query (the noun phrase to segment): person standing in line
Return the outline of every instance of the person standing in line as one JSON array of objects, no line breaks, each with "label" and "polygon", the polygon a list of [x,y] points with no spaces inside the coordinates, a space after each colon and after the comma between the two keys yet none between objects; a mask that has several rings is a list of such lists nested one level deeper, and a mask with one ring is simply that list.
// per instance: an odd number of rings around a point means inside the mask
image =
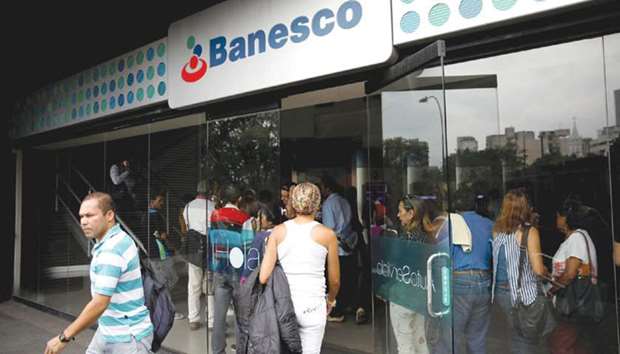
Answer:
[{"label": "person standing in line", "polygon": [[[568,286],[578,277],[587,277],[596,283],[598,276],[597,250],[587,229],[587,209],[578,201],[569,199],[563,203],[556,215],[556,226],[565,238],[553,257],[553,267],[552,276],[554,280],[554,286],[550,289],[550,293],[555,294],[562,287]],[[588,332],[587,325],[560,317],[558,325],[551,334],[549,338],[550,349],[552,354],[571,353],[591,353],[585,342]]]},{"label": "person standing in line", "polygon": [[[492,238],[493,222],[488,217],[488,200],[486,196],[479,194],[473,198],[473,210],[460,213],[466,227],[462,228],[456,223],[458,216],[451,215],[453,239],[453,244],[450,245],[452,262],[453,318],[451,331],[454,336],[454,345],[450,337],[450,329],[445,328],[434,353],[457,353],[483,354],[487,353],[486,342],[490,321],[492,270]],[[459,233],[467,232],[468,228],[471,235],[470,245],[458,244]]]},{"label": "person standing in line", "polygon": [[[249,215],[238,208],[242,198],[240,190],[235,186],[231,184],[222,189],[222,200],[224,206],[212,212],[210,221],[211,225],[208,235],[210,248],[211,270],[214,274],[214,322],[212,338],[212,349],[215,354],[225,353],[226,343],[226,316],[231,300],[236,314],[238,308],[236,296],[238,292],[243,262],[247,255],[243,255],[242,250],[248,250],[253,240],[253,232]],[[238,325],[236,325],[236,339],[240,338]]]},{"label": "person standing in line", "polygon": [[[315,221],[315,215],[319,208],[321,197],[320,189],[312,183],[301,183],[292,190],[290,202],[296,213],[295,218],[275,227],[268,239],[264,256],[260,269],[259,280],[262,284],[266,284],[278,260],[287,278],[298,324],[302,345],[303,354],[309,354],[320,353],[323,338],[326,325],[326,317],[336,305],[340,282],[340,274],[337,239],[335,233],[330,229]],[[325,268],[326,260],[329,285],[327,295],[325,287]]]},{"label": "person standing in line", "polygon": [[[426,337],[425,328],[425,318],[424,314],[418,313],[396,303],[390,302],[389,307],[390,319],[391,325],[394,331],[394,336],[396,343],[397,353],[406,353],[425,354],[429,353],[429,349]],[[399,200],[397,217],[400,221],[401,225],[400,230],[397,237],[412,242],[426,243],[429,238],[423,227],[423,218],[425,214],[425,206],[423,200],[410,196],[406,196]]]},{"label": "person standing in line", "polygon": [[332,177],[326,175],[321,178],[321,194],[324,199],[321,211],[322,221],[323,225],[334,230],[337,236],[339,247],[339,261],[342,277],[341,282],[342,286],[338,295],[338,304],[331,315],[327,318],[329,322],[343,322],[345,319],[345,311],[349,309],[353,310],[355,299],[356,283],[358,274],[357,267],[357,260],[354,253],[359,237],[353,227],[353,214],[348,201],[339,193],[340,187]]},{"label": "person standing in line", "polygon": [[96,243],[93,249],[90,267],[91,293],[92,298],[75,320],[57,336],[50,339],[47,343],[45,354],[56,354],[61,352],[75,336],[98,320],[98,328],[85,353],[90,354],[116,354],[135,353],[144,354],[151,353],[151,346],[153,338],[153,326],[150,319],[149,311],[145,304],[138,251],[134,242],[116,222],[114,202],[108,193],[95,192],[86,196],[82,201],[79,212],[81,228],[88,239],[95,239]]},{"label": "person standing in line", "polygon": [[289,201],[289,197],[292,189],[296,184],[292,182],[288,183],[282,185],[280,189],[280,201],[278,209],[278,218],[277,222],[282,223],[295,216],[289,214],[289,207],[288,209]]},{"label": "person standing in line", "polygon": [[[512,327],[511,313],[512,309],[519,301],[526,305],[533,303],[539,293],[539,280],[536,276],[545,276],[547,272],[544,266],[541,253],[540,238],[537,228],[530,225],[532,217],[532,209],[529,204],[527,196],[522,189],[514,189],[507,192],[504,197],[498,217],[493,228],[492,252],[494,276],[492,286],[492,302],[497,302],[511,329],[511,346],[512,353],[526,354],[537,352],[537,342],[522,336]],[[524,262],[519,270],[520,244],[524,231],[529,229],[529,233],[526,254]],[[518,279],[522,271],[521,289],[518,289]]]},{"label": "person standing in line", "polygon": [[[208,328],[213,328],[214,322],[214,297],[212,289],[212,276],[210,276],[206,266],[202,267],[188,262],[188,321],[190,330],[196,330],[201,327],[200,316],[201,305],[200,296],[204,293],[207,297],[207,324]],[[206,239],[210,222],[210,215],[215,209],[215,203],[208,198],[207,181],[202,179],[197,186],[197,194],[194,199],[187,204],[183,211],[183,220],[188,230],[194,230],[204,237],[205,247],[204,252],[207,252],[206,245]]]}]

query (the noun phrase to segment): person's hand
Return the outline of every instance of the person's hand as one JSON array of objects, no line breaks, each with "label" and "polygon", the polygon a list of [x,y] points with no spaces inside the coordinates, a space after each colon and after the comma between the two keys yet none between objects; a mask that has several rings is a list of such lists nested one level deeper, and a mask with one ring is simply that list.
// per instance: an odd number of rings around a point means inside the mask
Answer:
[{"label": "person's hand", "polygon": [[47,342],[46,348],[44,353],[47,354],[55,354],[59,353],[66,347],[67,343],[64,343],[59,340],[58,336],[56,336],[52,338]]},{"label": "person's hand", "polygon": [[326,299],[326,311],[328,316],[329,316],[331,312],[334,308],[336,304],[336,300],[335,300],[332,302],[331,303],[329,299]]},{"label": "person's hand", "polygon": [[127,160],[123,160],[122,165],[124,166],[122,167],[129,168],[129,161]]}]

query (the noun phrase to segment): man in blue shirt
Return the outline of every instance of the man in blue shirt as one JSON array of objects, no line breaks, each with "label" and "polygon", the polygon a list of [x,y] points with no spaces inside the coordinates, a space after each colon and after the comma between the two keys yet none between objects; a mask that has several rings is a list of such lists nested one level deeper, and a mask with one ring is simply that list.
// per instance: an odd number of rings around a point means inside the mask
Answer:
[{"label": "man in blue shirt", "polygon": [[355,304],[355,294],[357,275],[357,259],[354,254],[356,245],[358,241],[358,236],[353,227],[352,219],[353,215],[350,204],[343,196],[338,193],[340,187],[331,176],[322,176],[320,185],[323,202],[321,212],[322,224],[334,230],[338,239],[339,248],[338,252],[339,256],[341,275],[341,287],[337,297],[337,304],[335,308],[328,317],[328,321],[335,322],[343,322],[345,318],[344,311],[348,306],[352,308]]},{"label": "man in blue shirt", "polygon": [[474,197],[474,210],[460,213],[471,233],[472,238],[471,249],[466,250],[462,245],[451,244],[451,254],[453,270],[453,321],[452,332],[454,336],[454,347],[453,349],[449,328],[443,328],[443,333],[433,353],[459,353],[486,354],[486,339],[489,328],[492,274],[492,234],[493,222],[488,217],[488,200],[486,196],[479,194]]},{"label": "man in blue shirt", "polygon": [[108,193],[94,192],[85,197],[79,211],[81,226],[86,238],[97,240],[92,252],[93,257],[91,262],[90,273],[92,299],[85,307],[77,319],[58,335],[48,341],[45,354],[59,354],[75,336],[98,320],[98,328],[86,352],[87,354],[104,353],[116,354],[127,353],[150,353],[153,336],[153,326],[150,320],[149,311],[145,305],[138,251],[131,237],[124,232],[116,222],[114,202]]}]

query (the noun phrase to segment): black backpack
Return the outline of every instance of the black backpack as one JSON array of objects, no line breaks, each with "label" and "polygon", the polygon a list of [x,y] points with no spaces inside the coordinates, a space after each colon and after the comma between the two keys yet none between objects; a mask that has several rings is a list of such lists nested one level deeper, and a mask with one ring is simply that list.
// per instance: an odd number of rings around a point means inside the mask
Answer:
[{"label": "black backpack", "polygon": [[151,348],[152,352],[157,352],[160,348],[162,343],[173,325],[175,313],[175,306],[171,298],[169,290],[161,278],[153,269],[147,259],[141,259],[141,269],[144,294],[145,304],[149,311],[151,321],[154,327],[153,340]]},{"label": "black backpack", "polygon": [[151,321],[154,328],[153,339],[151,350],[156,353],[161,347],[161,345],[173,325],[176,310],[169,291],[162,275],[158,274],[150,264],[148,258],[148,254],[142,243],[129,232],[127,232],[142,252],[144,256],[140,256],[141,272],[145,304],[149,311]]}]

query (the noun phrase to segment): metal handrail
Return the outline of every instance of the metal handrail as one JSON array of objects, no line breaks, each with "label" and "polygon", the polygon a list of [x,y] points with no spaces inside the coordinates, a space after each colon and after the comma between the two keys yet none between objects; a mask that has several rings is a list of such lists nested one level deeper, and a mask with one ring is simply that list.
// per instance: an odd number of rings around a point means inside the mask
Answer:
[{"label": "metal handrail", "polygon": [[90,191],[93,192],[97,191],[94,187],[79,170],[72,166],[71,168],[73,172],[75,172],[89,188]]},{"label": "metal handrail", "polygon": [[81,200],[62,175],[58,174],[59,178],[66,187],[68,190],[78,203],[82,201]]}]

